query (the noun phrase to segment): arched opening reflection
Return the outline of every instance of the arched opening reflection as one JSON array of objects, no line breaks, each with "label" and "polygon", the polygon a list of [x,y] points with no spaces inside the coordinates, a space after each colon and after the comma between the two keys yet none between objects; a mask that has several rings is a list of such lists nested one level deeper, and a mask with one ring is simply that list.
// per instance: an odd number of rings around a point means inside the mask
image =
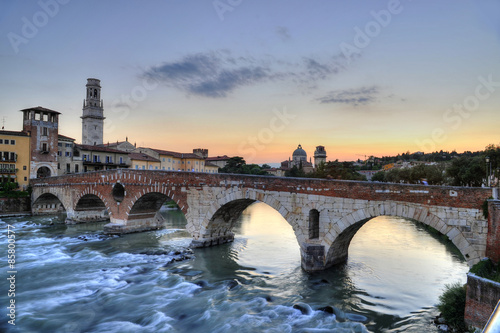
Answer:
[{"label": "arched opening reflection", "polygon": [[246,208],[242,213],[240,218],[236,223],[233,229],[235,235],[235,239],[231,246],[233,252],[237,252],[235,260],[242,266],[255,268],[257,272],[264,272],[272,274],[278,274],[286,270],[300,268],[300,248],[296,236],[292,227],[281,215],[278,211],[266,204],[261,202],[255,202]]},{"label": "arched opening reflection", "polygon": [[423,224],[403,218],[390,216],[380,216],[370,220],[357,230],[349,246],[349,254],[347,264],[348,274],[357,288],[367,292],[359,295],[363,303],[363,308],[392,315],[403,317],[410,315],[411,313],[436,304],[445,284],[459,281],[465,283],[468,266],[458,250],[451,242],[446,242],[438,235],[433,235]]}]

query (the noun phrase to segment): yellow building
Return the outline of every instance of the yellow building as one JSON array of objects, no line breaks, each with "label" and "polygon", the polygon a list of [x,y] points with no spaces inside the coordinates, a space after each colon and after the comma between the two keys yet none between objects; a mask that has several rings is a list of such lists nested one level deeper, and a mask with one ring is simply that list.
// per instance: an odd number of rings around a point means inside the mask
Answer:
[{"label": "yellow building", "polygon": [[10,131],[0,130],[0,154],[1,158],[0,167],[0,176],[2,177],[1,181],[5,182],[9,180],[16,182],[19,184],[20,189],[24,190],[29,186],[30,172],[30,162],[31,158],[30,153],[30,138],[27,133],[19,131]]},{"label": "yellow building", "polygon": [[160,165],[159,170],[172,171],[206,172],[217,173],[219,168],[212,165],[206,166],[204,157],[198,155],[193,153],[181,153],[157,149],[141,147],[136,149],[135,152],[136,152],[148,155],[160,161]]},{"label": "yellow building", "polygon": [[161,170],[161,164],[159,159],[153,157],[143,153],[129,153],[129,157],[131,161],[131,167],[132,169],[141,170]]}]

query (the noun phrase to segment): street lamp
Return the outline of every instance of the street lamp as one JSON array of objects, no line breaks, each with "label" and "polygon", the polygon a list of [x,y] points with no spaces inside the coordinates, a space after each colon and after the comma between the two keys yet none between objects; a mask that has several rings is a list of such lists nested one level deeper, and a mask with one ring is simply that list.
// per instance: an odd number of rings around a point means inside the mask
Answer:
[{"label": "street lamp", "polygon": [[487,183],[488,188],[490,185],[490,170],[491,166],[490,161],[490,157],[488,156],[487,155],[485,159],[486,163],[486,167]]}]

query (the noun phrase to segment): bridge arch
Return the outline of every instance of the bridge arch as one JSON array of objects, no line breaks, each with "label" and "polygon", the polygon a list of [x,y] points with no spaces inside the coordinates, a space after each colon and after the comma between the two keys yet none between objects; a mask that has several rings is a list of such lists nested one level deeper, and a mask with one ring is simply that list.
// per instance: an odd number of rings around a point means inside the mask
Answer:
[{"label": "bridge arch", "polygon": [[66,211],[66,207],[60,198],[56,194],[47,192],[41,194],[37,197],[33,199],[32,209],[32,213],[35,215],[52,214],[57,213],[61,213]]},{"label": "bridge arch", "polygon": [[426,208],[415,208],[414,206],[399,202],[387,202],[385,203],[356,210],[345,216],[335,223],[336,228],[330,228],[330,233],[335,235],[334,240],[326,251],[326,267],[332,266],[346,261],[348,256],[348,250],[351,240],[360,228],[367,222],[373,218],[379,216],[396,216],[415,220],[431,227],[437,230],[442,234],[447,236],[463,255],[468,263],[470,267],[479,260],[479,254],[456,226],[449,226],[439,217],[431,212]]},{"label": "bridge arch", "polygon": [[84,191],[78,194],[75,201],[75,205],[72,212],[67,216],[66,223],[70,224],[88,222],[94,222],[105,221],[109,219],[110,214],[110,210],[108,205],[104,197],[98,192],[92,190],[89,188]]},{"label": "bridge arch", "polygon": [[[201,217],[201,228],[197,228],[193,224],[193,218],[188,218],[188,223],[187,228],[193,235],[192,247],[205,247],[233,241],[234,237],[232,230],[235,223],[247,207],[256,202],[262,202],[279,212],[286,221],[291,225],[300,245],[302,237],[299,228],[298,219],[292,219],[290,213],[278,199],[278,196],[265,193],[261,191],[250,189],[234,189],[227,192],[213,204],[206,214]],[[199,233],[194,233],[193,230],[199,230]]]}]

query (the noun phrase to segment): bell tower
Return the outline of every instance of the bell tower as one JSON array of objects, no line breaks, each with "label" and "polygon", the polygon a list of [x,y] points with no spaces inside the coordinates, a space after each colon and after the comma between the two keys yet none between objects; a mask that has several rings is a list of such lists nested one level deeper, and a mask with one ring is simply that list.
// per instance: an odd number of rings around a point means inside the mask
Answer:
[{"label": "bell tower", "polygon": [[105,117],[103,115],[103,102],[101,98],[101,88],[99,79],[92,78],[88,78],[86,86],[86,98],[83,103],[82,128],[82,145],[98,145],[103,144],[103,130]]}]

